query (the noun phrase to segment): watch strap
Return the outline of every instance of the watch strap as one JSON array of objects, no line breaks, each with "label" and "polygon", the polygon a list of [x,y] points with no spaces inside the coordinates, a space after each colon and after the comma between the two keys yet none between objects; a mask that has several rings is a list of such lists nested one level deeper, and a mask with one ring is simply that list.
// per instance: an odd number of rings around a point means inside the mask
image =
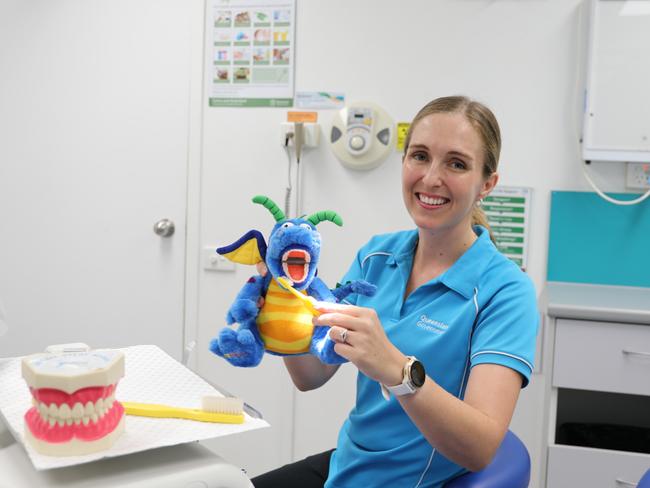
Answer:
[{"label": "watch strap", "polygon": [[403,378],[402,383],[392,386],[381,384],[381,388],[382,394],[386,400],[389,400],[391,393],[396,396],[411,394],[417,391],[418,389],[411,381],[409,375],[409,367],[417,360],[415,357],[409,356],[407,362],[404,366],[403,371]]}]

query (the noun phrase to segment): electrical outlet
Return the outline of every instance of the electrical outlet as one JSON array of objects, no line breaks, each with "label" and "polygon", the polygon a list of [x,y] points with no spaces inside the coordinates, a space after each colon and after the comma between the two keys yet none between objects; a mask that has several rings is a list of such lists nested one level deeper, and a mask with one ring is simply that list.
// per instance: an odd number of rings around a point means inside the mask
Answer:
[{"label": "electrical outlet", "polygon": [[627,188],[632,189],[650,189],[650,163],[627,162],[626,183]]},{"label": "electrical outlet", "polygon": [[235,263],[230,261],[226,258],[216,253],[216,247],[207,246],[203,248],[203,269],[205,270],[214,271],[231,272],[235,271],[236,267]]},{"label": "electrical outlet", "polygon": [[[318,147],[320,140],[320,125],[317,123],[304,123],[303,127],[304,147]],[[283,122],[281,125],[281,145],[285,146],[289,134],[293,134],[295,130],[294,122]],[[294,146],[291,137],[289,140],[289,146]]]}]

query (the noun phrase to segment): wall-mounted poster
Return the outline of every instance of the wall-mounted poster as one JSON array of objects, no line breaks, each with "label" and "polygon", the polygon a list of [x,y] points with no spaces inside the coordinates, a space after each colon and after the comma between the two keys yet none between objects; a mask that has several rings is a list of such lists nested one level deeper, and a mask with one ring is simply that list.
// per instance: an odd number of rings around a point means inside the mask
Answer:
[{"label": "wall-mounted poster", "polygon": [[295,0],[276,1],[268,0],[210,0],[206,29],[208,42],[206,51],[209,55],[207,71],[209,78],[209,105],[215,107],[293,107],[295,35]]},{"label": "wall-mounted poster", "polygon": [[525,271],[527,267],[529,226],[532,189],[524,187],[505,187],[497,186],[483,201],[482,206],[486,214],[498,249],[517,264]]}]

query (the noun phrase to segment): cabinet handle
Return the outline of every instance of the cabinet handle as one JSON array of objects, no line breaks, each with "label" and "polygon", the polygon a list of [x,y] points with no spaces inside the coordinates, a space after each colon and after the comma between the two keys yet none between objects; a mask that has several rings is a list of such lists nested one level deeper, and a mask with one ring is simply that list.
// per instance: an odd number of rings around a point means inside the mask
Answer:
[{"label": "cabinet handle", "polygon": [[635,351],[626,349],[622,349],[622,353],[626,355],[633,355],[646,357],[650,357],[650,352],[640,351]]},{"label": "cabinet handle", "polygon": [[636,487],[639,485],[636,483],[630,482],[623,480],[617,477],[615,481],[617,485],[620,485],[632,487]]}]

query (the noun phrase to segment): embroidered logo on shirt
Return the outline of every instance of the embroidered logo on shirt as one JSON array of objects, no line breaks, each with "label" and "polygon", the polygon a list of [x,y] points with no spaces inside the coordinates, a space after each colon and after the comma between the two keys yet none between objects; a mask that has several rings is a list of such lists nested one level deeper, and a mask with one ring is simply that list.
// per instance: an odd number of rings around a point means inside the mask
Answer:
[{"label": "embroidered logo on shirt", "polygon": [[416,325],[421,328],[430,332],[438,334],[443,334],[449,328],[448,324],[443,323],[439,321],[432,319],[423,314],[420,317]]}]

